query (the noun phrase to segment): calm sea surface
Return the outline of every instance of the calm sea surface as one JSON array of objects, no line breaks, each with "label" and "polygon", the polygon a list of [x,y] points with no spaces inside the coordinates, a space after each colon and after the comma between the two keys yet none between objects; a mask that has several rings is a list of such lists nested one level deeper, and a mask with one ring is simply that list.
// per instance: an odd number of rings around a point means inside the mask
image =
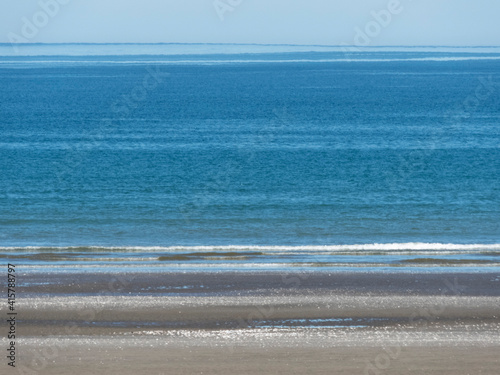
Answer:
[{"label": "calm sea surface", "polygon": [[339,267],[344,264],[429,265],[439,254],[438,266],[497,267],[500,257],[500,48],[374,48],[355,53],[327,47],[180,45],[27,45],[15,50],[9,45],[0,45],[0,254],[28,264],[105,264],[215,264],[224,260],[227,265],[313,264]]}]

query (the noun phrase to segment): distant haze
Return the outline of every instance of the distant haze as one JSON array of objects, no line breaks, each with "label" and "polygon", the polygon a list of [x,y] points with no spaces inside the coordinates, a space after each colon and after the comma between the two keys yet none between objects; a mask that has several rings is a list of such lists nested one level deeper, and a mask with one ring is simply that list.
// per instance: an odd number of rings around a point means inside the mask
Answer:
[{"label": "distant haze", "polygon": [[129,42],[146,43],[169,42],[192,43],[240,43],[354,45],[362,46],[397,45],[500,45],[500,1],[494,0],[318,0],[109,0],[3,0],[0,6],[0,43],[19,42],[44,43],[80,42],[84,43]]}]

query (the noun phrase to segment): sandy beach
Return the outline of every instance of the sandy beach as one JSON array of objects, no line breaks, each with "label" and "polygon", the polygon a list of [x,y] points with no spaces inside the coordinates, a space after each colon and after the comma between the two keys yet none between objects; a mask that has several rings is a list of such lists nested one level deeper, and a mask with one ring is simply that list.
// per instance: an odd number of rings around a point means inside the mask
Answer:
[{"label": "sandy beach", "polygon": [[149,374],[303,374],[498,374],[500,370],[498,355],[500,347],[500,293],[498,274],[430,273],[294,273],[285,275],[273,273],[91,274],[54,274],[27,274],[22,277],[22,296],[18,303],[17,373],[34,374],[136,374],[139,370]]}]

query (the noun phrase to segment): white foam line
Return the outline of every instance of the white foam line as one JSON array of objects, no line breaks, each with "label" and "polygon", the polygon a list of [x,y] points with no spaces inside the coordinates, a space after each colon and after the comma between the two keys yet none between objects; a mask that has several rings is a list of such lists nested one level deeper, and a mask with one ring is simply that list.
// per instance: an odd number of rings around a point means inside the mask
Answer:
[{"label": "white foam line", "polygon": [[125,65],[123,64],[136,65],[209,65],[232,64],[269,63],[308,63],[363,62],[439,62],[462,61],[485,60],[500,60],[500,56],[483,56],[481,57],[435,57],[411,58],[366,59],[359,58],[349,59],[345,58],[341,59],[292,59],[270,60],[255,59],[245,60],[174,60],[170,61],[152,60],[129,60],[125,61],[109,60],[38,60],[0,61],[0,64],[7,65],[40,64],[89,64],[93,65],[112,64]]}]

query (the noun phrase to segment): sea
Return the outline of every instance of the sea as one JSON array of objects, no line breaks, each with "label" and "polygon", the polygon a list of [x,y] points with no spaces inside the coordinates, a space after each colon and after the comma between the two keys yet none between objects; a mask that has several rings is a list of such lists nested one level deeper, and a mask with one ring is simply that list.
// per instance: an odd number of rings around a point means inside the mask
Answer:
[{"label": "sea", "polygon": [[0,44],[0,258],[32,272],[214,271],[297,270],[327,271],[344,270],[399,272],[465,271],[469,272],[500,271],[500,47],[379,47],[207,44]]}]

